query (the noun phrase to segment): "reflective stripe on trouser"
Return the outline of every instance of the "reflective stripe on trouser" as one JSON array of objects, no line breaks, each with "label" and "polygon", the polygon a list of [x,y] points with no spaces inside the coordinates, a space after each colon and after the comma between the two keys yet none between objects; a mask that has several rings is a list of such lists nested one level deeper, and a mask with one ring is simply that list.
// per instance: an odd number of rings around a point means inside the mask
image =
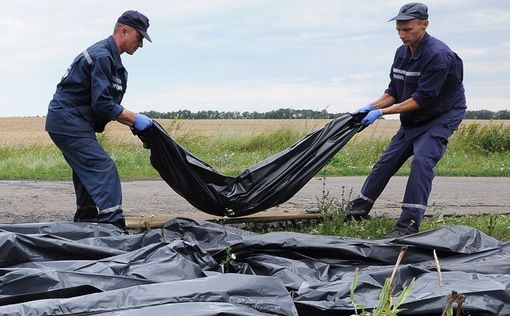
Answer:
[{"label": "reflective stripe on trouser", "polygon": [[98,218],[107,218],[106,222],[114,221],[123,218],[122,211],[122,194],[120,180],[116,167],[113,161],[100,145],[96,139],[92,137],[88,138],[76,137],[50,133],[50,137],[62,152],[66,160],[73,170],[73,181],[76,193],[78,214],[82,209],[86,217],[90,217],[93,211],[91,207],[96,206]]},{"label": "reflective stripe on trouser", "polygon": [[[374,201],[378,198],[386,186],[392,176],[396,173],[409,157],[413,156],[410,173],[407,183],[402,208],[402,213],[397,225],[408,226],[411,220],[415,222],[418,228],[424,215],[430,193],[433,179],[435,175],[434,168],[443,155],[446,148],[448,138],[453,131],[442,126],[435,126],[429,130],[411,139],[406,139],[401,128],[394,137],[388,147],[374,166],[371,172],[365,181],[361,191],[362,195]],[[367,206],[371,209],[372,205],[365,199],[356,198],[353,202],[352,208]]]}]

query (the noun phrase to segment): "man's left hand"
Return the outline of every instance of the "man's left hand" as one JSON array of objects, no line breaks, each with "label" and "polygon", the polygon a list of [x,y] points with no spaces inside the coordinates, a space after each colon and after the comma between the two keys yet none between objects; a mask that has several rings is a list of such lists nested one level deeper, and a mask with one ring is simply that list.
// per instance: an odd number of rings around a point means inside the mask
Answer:
[{"label": "man's left hand", "polygon": [[375,120],[381,116],[382,116],[382,110],[378,109],[374,110],[372,110],[362,119],[361,123],[365,125],[371,125]]}]

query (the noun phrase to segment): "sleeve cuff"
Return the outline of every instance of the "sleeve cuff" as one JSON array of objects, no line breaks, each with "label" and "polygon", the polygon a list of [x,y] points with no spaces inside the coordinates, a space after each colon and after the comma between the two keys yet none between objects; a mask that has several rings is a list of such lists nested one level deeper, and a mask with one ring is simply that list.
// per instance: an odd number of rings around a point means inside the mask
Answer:
[{"label": "sleeve cuff", "polygon": [[420,95],[420,94],[416,92],[411,95],[411,96],[421,108],[423,108],[429,106],[431,102],[427,102],[427,100]]},{"label": "sleeve cuff", "polygon": [[112,112],[112,116],[111,120],[113,120],[117,119],[122,112],[123,112],[124,108],[124,107],[119,104],[116,104],[115,107]]}]

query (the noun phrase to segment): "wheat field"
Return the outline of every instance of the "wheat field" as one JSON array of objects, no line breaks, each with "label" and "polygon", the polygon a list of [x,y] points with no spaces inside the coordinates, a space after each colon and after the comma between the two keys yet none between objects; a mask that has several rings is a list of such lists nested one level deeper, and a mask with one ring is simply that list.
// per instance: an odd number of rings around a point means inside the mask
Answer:
[{"label": "wheat field", "polygon": [[[316,130],[327,124],[330,120],[309,119],[277,120],[255,120],[251,119],[235,120],[183,120],[157,119],[158,122],[176,136],[186,133],[192,133],[196,135],[235,137],[244,137],[285,128],[291,128],[308,132]],[[44,129],[45,117],[0,117],[0,146],[9,145],[46,145],[53,143]],[[396,119],[376,120],[373,125],[355,136],[359,138],[382,139],[391,137],[396,131],[401,123]],[[111,140],[120,144],[140,144],[138,138],[133,135],[128,127],[116,122],[109,123],[105,131]],[[466,120],[461,124],[471,124],[475,123],[483,125],[492,124],[510,126],[510,120]]]}]

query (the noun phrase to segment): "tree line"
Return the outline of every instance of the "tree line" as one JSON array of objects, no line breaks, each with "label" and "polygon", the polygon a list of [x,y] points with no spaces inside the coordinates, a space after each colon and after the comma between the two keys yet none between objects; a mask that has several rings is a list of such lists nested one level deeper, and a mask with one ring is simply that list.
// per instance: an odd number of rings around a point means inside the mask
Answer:
[{"label": "tree line", "polygon": [[[333,119],[345,113],[329,113],[325,110],[318,111],[312,110],[301,110],[286,108],[280,108],[280,109],[267,112],[259,112],[255,111],[251,112],[246,111],[242,112],[238,111],[216,111],[208,110],[193,112],[186,110],[181,110],[168,112],[148,111],[142,113],[152,118],[159,119],[207,119],[211,120],[216,119]],[[471,119],[490,120],[494,119],[503,120],[510,119],[510,110],[504,110],[497,111],[481,110],[471,111],[467,110],[465,117],[467,119]]]},{"label": "tree line", "polygon": [[468,119],[473,119],[490,120],[495,119],[502,120],[506,120],[510,119],[510,110],[506,110],[494,111],[485,110],[469,111],[469,109],[466,113],[465,118]]}]

